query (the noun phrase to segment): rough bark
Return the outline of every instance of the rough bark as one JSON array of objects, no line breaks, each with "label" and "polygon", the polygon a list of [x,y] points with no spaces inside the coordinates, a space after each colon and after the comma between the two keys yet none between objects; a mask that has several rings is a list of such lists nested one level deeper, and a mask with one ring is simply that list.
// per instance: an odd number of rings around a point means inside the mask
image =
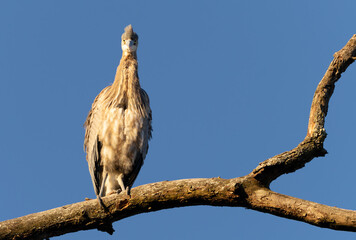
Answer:
[{"label": "rough bark", "polygon": [[316,90],[312,103],[307,134],[305,138],[296,148],[273,157],[261,163],[247,176],[231,179],[214,178],[210,179],[190,179],[153,183],[137,187],[132,190],[131,199],[121,195],[113,195],[103,198],[106,209],[99,207],[97,199],[72,204],[6,221],[0,222],[0,239],[43,239],[71,232],[96,228],[109,233],[113,233],[112,222],[137,214],[171,208],[198,205],[224,206],[243,207],[287,218],[305,222],[316,226],[338,230],[356,231],[356,211],[342,209],[328,206],[288,196],[274,192],[269,189],[270,183],[283,174],[294,172],[316,157],[324,156],[327,151],[322,147],[327,134],[324,127],[325,120],[328,110],[328,104],[334,90],[336,81],[340,79],[341,75],[356,58],[356,35],[354,35],[342,49],[334,54],[334,58]]}]

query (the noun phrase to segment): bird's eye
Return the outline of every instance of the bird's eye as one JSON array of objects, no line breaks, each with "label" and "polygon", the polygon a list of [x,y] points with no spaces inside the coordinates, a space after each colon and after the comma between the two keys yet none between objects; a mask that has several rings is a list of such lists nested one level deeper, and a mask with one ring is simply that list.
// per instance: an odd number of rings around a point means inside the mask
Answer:
[{"label": "bird's eye", "polygon": [[138,44],[137,43],[137,41],[134,41],[134,45]]},{"label": "bird's eye", "polygon": [[123,40],[123,42],[124,44],[126,40]]}]

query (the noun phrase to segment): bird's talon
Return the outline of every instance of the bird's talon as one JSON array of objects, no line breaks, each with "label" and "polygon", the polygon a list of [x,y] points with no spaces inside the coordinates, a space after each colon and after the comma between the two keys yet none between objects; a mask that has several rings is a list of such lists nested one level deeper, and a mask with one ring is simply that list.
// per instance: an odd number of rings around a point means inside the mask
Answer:
[{"label": "bird's talon", "polygon": [[102,208],[106,209],[105,205],[104,205],[101,197],[99,196],[97,196],[98,202],[99,200],[99,204]]},{"label": "bird's talon", "polygon": [[125,191],[127,196],[130,198],[131,198],[130,189],[128,186]]}]

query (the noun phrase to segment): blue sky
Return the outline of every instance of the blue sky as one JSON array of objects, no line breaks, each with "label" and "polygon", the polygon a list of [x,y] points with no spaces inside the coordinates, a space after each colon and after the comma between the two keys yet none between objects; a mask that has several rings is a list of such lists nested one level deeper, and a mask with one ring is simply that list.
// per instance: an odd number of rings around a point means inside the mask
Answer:
[{"label": "blue sky", "polygon": [[[0,1],[0,105],[2,112],[0,120],[0,146],[2,169],[0,176],[0,187],[2,194],[0,201],[0,221],[81,201],[94,195],[83,148],[84,130],[82,126],[94,98],[106,86],[112,83],[121,56],[120,37],[126,25],[132,24],[139,37],[138,61],[141,86],[149,93],[153,115],[153,136],[147,158],[134,186],[165,180],[207,177],[233,178],[247,174],[263,160],[294,147],[305,137],[310,105],[315,89],[332,59],[332,55],[343,47],[355,32],[355,1],[154,1],[47,1],[5,1]],[[241,208],[199,206],[173,209],[130,217],[114,224],[116,231],[113,236],[94,230],[68,234],[54,239],[270,239],[353,239],[355,234],[318,228],[307,224]],[[348,209],[355,209],[356,195],[354,183],[356,163],[354,154],[356,114],[354,110],[354,97],[356,65],[351,65],[336,86],[326,121],[327,138],[325,146],[329,153],[325,158],[315,159],[304,168],[292,174],[282,176],[271,185],[272,190],[308,200]]]}]

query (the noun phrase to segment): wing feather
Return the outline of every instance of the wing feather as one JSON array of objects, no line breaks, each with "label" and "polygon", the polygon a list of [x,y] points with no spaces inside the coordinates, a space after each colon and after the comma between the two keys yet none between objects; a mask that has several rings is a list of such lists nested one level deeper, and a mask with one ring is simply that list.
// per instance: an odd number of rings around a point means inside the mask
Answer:
[{"label": "wing feather", "polygon": [[140,89],[141,98],[143,102],[144,108],[146,112],[146,117],[144,120],[144,125],[142,139],[142,146],[141,151],[137,153],[133,170],[127,178],[126,181],[126,185],[130,187],[130,189],[136,179],[141,168],[144,162],[144,160],[148,151],[148,140],[151,139],[152,135],[152,112],[150,106],[149,98],[147,93],[142,89]]},{"label": "wing feather", "polygon": [[136,156],[135,163],[134,167],[131,173],[128,177],[126,181],[126,186],[129,186],[131,188],[138,175],[139,172],[143,164],[143,158],[142,154],[139,154]]},{"label": "wing feather", "polygon": [[141,88],[140,90],[141,90],[140,92],[143,103],[147,114],[148,133],[148,138],[147,140],[151,139],[152,135],[152,130],[153,132],[152,125],[152,111],[150,107],[150,101],[148,95],[145,90]]},{"label": "wing feather", "polygon": [[100,152],[102,144],[99,139],[99,135],[100,127],[102,124],[102,102],[107,92],[111,86],[108,86],[101,91],[95,99],[89,112],[86,120],[84,124],[85,129],[84,148],[86,152],[86,159],[88,163],[89,170],[96,195],[99,195],[100,188],[102,180],[102,165],[101,161]]},{"label": "wing feather", "polygon": [[140,92],[142,101],[146,112],[146,116],[144,120],[143,134],[142,139],[142,145],[140,153],[142,156],[142,163],[145,158],[149,148],[148,141],[151,139],[152,135],[152,111],[151,111],[149,98],[147,93],[141,87]]}]

